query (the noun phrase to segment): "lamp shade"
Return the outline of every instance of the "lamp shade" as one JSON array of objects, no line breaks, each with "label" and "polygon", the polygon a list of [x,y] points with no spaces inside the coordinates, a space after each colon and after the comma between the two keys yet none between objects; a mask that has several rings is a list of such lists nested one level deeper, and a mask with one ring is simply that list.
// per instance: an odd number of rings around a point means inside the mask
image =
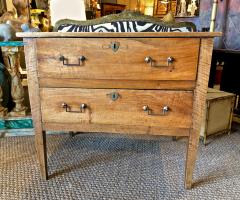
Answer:
[{"label": "lamp shade", "polygon": [[57,21],[63,19],[84,20],[86,20],[86,16],[85,9],[84,0],[67,0],[69,1],[63,0],[51,0],[50,3],[51,21],[52,25],[54,26]]}]

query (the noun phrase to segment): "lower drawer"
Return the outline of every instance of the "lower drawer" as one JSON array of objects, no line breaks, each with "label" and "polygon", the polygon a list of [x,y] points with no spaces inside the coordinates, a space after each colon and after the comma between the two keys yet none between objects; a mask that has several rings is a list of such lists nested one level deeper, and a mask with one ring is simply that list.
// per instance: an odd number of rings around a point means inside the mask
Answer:
[{"label": "lower drawer", "polygon": [[79,124],[79,123],[108,124],[133,125],[167,127],[189,128],[192,124],[192,110],[193,92],[189,91],[172,91],[150,90],[124,90],[102,89],[90,89],[68,88],[42,88],[40,91],[42,115],[42,121],[45,123],[74,123]]}]

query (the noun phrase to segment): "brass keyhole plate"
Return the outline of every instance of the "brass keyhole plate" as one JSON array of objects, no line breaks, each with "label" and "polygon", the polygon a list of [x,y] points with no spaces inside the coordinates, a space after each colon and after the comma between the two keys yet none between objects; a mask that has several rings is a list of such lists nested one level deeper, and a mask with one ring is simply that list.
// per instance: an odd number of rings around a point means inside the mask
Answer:
[{"label": "brass keyhole plate", "polygon": [[113,52],[114,50],[114,52],[118,51],[119,47],[120,47],[120,43],[118,42],[111,42],[111,48]]},{"label": "brass keyhole plate", "polygon": [[112,101],[116,101],[119,97],[119,94],[117,92],[113,92],[109,94],[110,97]]}]

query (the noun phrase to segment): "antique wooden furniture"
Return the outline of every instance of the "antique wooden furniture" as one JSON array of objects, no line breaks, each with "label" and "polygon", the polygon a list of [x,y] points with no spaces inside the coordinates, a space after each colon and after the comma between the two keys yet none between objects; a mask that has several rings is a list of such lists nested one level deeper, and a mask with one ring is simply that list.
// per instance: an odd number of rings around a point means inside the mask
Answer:
[{"label": "antique wooden furniture", "polygon": [[101,16],[103,16],[111,14],[116,14],[121,12],[126,9],[126,5],[119,4],[109,3],[101,3]]},{"label": "antique wooden furniture", "polygon": [[204,114],[205,102],[213,44],[213,37],[222,35],[219,33],[202,33],[196,32],[180,33],[57,33],[18,33],[18,37],[24,37],[29,89],[32,113],[35,127],[36,144],[42,177],[47,178],[46,130],[54,130],[140,134],[178,136],[187,136],[189,141],[187,148],[185,185],[189,189],[192,184],[193,167],[195,163],[201,123]]},{"label": "antique wooden furniture", "polygon": [[233,114],[234,104],[236,95],[234,94],[222,91],[216,89],[208,88],[208,90],[206,100],[206,111],[204,117],[203,124],[202,122],[201,134],[200,134],[203,139],[204,144],[206,144],[206,141],[209,136],[224,133],[230,133]]}]

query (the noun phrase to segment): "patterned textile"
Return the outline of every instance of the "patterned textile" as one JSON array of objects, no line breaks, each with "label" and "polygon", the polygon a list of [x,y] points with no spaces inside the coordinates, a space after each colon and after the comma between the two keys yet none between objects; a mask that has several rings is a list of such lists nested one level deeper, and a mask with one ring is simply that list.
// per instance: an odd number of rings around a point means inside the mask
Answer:
[{"label": "patterned textile", "polygon": [[113,22],[100,24],[92,25],[86,25],[68,24],[64,24],[60,25],[57,29],[58,32],[190,32],[194,31],[192,27],[183,27],[174,27],[161,25],[154,23],[139,21],[116,21],[118,22]]}]

